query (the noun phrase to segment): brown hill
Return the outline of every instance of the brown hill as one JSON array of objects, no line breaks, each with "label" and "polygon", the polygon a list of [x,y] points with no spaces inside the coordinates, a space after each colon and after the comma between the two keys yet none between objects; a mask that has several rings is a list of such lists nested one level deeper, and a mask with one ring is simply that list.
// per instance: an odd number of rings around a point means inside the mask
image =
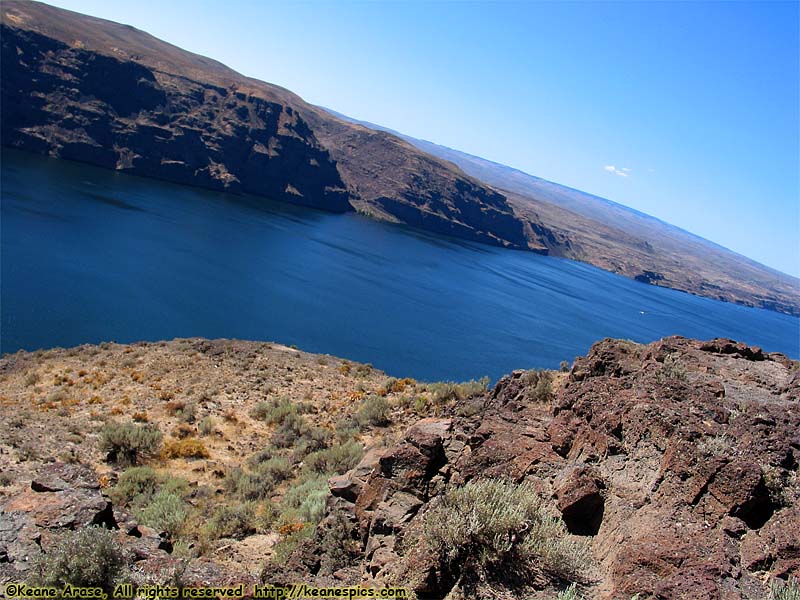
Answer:
[{"label": "brown hill", "polygon": [[90,163],[126,172],[233,192],[243,192],[336,211],[358,209],[378,217],[468,239],[517,248],[544,249],[534,236],[526,237],[525,223],[515,217],[504,196],[468,176],[451,164],[425,154],[400,139],[336,119],[283,88],[242,76],[218,62],[182,50],[131,27],[32,2],[9,1],[2,4],[2,144]]},{"label": "brown hill", "polygon": [[[350,119],[354,123],[397,135],[421,150],[457,165],[466,173],[493,187],[507,197],[516,215],[521,219],[543,225],[539,235],[551,255],[582,261],[642,282],[674,289],[719,300],[760,307],[790,314],[799,314],[800,280],[765,266],[716,244],[648,215],[606,199],[546,180],[500,164],[444,146],[402,134],[371,123]],[[345,119],[350,118],[329,110],[333,114]]]}]

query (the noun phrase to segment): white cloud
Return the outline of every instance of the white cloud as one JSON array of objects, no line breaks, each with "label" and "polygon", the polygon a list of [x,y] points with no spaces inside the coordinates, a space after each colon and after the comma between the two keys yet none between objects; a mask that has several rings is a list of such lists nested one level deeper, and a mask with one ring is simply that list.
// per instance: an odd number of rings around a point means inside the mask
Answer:
[{"label": "white cloud", "polygon": [[607,165],[603,167],[607,172],[623,177],[628,177],[632,170],[626,167],[617,168],[616,166],[611,165]]}]

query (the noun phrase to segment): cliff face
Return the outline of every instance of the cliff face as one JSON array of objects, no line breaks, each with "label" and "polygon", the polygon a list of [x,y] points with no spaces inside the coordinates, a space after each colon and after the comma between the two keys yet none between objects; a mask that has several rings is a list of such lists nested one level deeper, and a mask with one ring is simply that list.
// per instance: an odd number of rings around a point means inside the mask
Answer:
[{"label": "cliff face", "polygon": [[423,153],[401,139],[342,121],[309,104],[283,88],[242,76],[215,61],[184,51],[133,28],[33,2],[7,1],[2,5],[2,144],[26,150],[89,163],[125,172],[231,192],[247,193],[334,211],[360,210],[375,217],[457,237],[503,246],[547,252],[546,246],[525,219],[517,218],[504,196],[464,174],[452,164]]},{"label": "cliff face", "polygon": [[262,195],[284,201],[340,211],[351,209],[339,174],[328,152],[323,149],[304,120],[289,106],[254,98],[230,88],[196,82],[178,76],[154,71],[140,64],[73,47],[31,31],[2,26],[2,138],[4,144],[131,173],[219,190]]},{"label": "cliff face", "polygon": [[[657,599],[766,597],[765,580],[793,578],[800,574],[798,484],[800,373],[797,362],[728,340],[699,341],[669,338],[646,346],[619,340],[603,340],[574,364],[568,377],[548,400],[537,375],[521,370],[503,378],[470,417],[462,407],[454,414],[420,420],[407,430],[401,442],[344,476],[330,480],[332,498],[315,538],[298,548],[285,566],[267,569],[266,579],[280,583],[311,578],[330,584],[340,578],[382,585],[407,585],[421,598],[555,598],[559,577],[524,578],[514,572],[514,561],[480,579],[469,579],[469,561],[455,561],[423,544],[431,528],[426,516],[453,501],[447,492],[480,480],[524,482],[538,491],[570,534],[585,541],[593,554],[578,579],[586,598],[629,598],[636,594]],[[357,550],[331,570],[323,558],[332,532],[343,527],[357,543]],[[476,556],[488,548],[477,523],[473,527]],[[545,548],[557,545],[557,538],[547,539]]]}]

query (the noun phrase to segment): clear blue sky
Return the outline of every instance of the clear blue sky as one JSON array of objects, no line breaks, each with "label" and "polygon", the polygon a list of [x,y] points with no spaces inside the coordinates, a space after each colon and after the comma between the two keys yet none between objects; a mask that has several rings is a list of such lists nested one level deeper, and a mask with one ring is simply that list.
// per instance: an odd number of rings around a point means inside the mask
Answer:
[{"label": "clear blue sky", "polygon": [[635,207],[783,271],[800,276],[800,182],[799,4],[795,2],[643,3],[365,3],[178,0],[52,0],[51,4],[136,26],[183,48],[218,59],[244,74],[287,87],[313,103],[480,156]]}]

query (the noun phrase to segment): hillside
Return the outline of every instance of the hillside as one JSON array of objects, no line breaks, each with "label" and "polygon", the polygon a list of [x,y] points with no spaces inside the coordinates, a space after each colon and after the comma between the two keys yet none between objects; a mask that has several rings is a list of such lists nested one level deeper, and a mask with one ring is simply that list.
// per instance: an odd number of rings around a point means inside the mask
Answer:
[{"label": "hillside", "polygon": [[[516,169],[425,140],[414,138],[372,123],[350,119],[354,123],[397,135],[421,150],[457,165],[466,173],[492,186],[507,197],[516,215],[522,219],[541,224],[544,228],[542,236],[549,254],[586,262],[606,270],[647,283],[671,288],[698,295],[797,315],[800,280],[765,266],[693,234],[648,215],[612,201],[528,174]],[[344,119],[350,118],[328,109],[333,114]]]},{"label": "hillside", "polygon": [[[573,581],[582,598],[766,598],[769,586],[800,575],[796,530],[800,527],[798,463],[800,419],[800,363],[728,340],[699,341],[669,338],[647,345],[604,339],[562,372],[514,371],[488,391],[483,381],[454,384],[391,379],[369,366],[267,343],[197,339],[19,352],[0,360],[0,583],[44,581],[60,585],[89,564],[116,565],[103,574],[139,585],[237,585],[306,583],[317,586],[404,586],[418,598],[554,598]],[[464,542],[461,517],[471,511],[481,516],[470,543]],[[63,543],[77,544],[78,563],[63,558]],[[59,576],[58,564],[84,565]]]},{"label": "hillside", "polygon": [[524,223],[514,216],[506,198],[449,164],[421,152],[402,140],[333,118],[283,88],[242,76],[217,62],[182,50],[131,27],[32,2],[9,1],[2,4],[2,143],[17,148],[90,163],[125,172],[231,192],[242,192],[334,211],[360,210],[378,217],[476,241],[516,248],[544,249],[534,237],[526,237]]},{"label": "hillside", "polygon": [[246,193],[338,212],[356,210],[374,217],[464,239],[580,260],[641,281],[726,301],[799,315],[798,281],[625,207],[456,151],[353,122],[308,103],[284,88],[243,76],[215,61],[183,50],[131,27],[32,2],[9,0],[2,4],[2,58],[0,139],[3,145],[135,174],[234,193]]}]

